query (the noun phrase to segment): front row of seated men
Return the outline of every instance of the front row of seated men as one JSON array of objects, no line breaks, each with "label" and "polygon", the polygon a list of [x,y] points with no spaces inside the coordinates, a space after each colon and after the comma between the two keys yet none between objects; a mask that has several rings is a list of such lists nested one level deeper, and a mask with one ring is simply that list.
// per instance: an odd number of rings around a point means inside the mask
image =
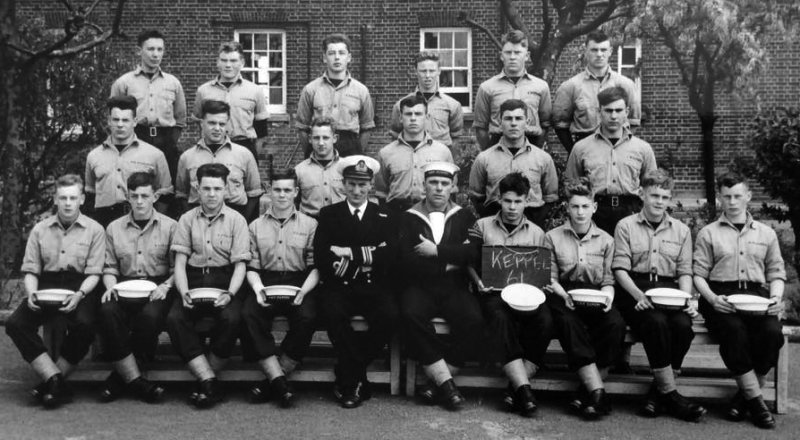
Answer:
[{"label": "front row of seated men", "polygon": [[[10,316],[6,331],[43,381],[34,391],[44,406],[55,407],[70,397],[63,380],[86,354],[98,324],[104,353],[115,369],[103,387],[103,399],[110,400],[127,391],[147,402],[159,401],[164,389],[142,377],[139,366],[151,359],[159,330],[165,325],[175,348],[199,382],[190,400],[199,408],[212,406],[222,398],[215,374],[224,366],[243,327],[267,379],[250,390],[253,400],[273,399],[283,407],[295,401],[287,377],[303,359],[315,329],[326,327],[337,354],[335,394],[344,408],[357,407],[372,394],[365,370],[398,328],[410,356],[421,363],[429,382],[417,390],[423,401],[457,410],[465,402],[453,379],[465,361],[483,355],[500,364],[510,383],[503,400],[507,407],[529,417],[538,409],[530,381],[543,366],[543,357],[552,336],[557,337],[581,383],[569,406],[586,419],[597,419],[611,412],[603,381],[622,351],[626,322],[643,343],[653,374],[653,383],[643,402],[642,415],[653,417],[665,413],[684,420],[698,420],[707,410],[678,393],[675,380],[693,338],[691,318],[698,313],[692,306],[676,311],[658,310],[643,292],[654,287],[673,287],[690,293],[693,284],[701,294],[700,310],[712,335],[719,341],[721,357],[740,387],[726,413],[732,421],[750,417],[759,428],[775,427],[775,421],[763,401],[761,390],[783,342],[779,315],[785,274],[775,231],[753,219],[746,209],[751,195],[744,178],[730,173],[719,179],[722,216],[699,232],[694,250],[688,227],[666,214],[674,183],[664,170],[649,171],[640,188],[643,210],[620,221],[613,238],[591,221],[597,206],[587,180],[567,184],[568,222],[546,233],[523,215],[530,182],[520,173],[510,173],[499,182],[500,212],[481,219],[450,201],[458,168],[447,161],[428,164],[424,170],[424,199],[399,215],[389,215],[368,199],[379,164],[367,156],[351,156],[340,161],[347,199],[321,209],[318,221],[294,209],[298,181],[293,173],[276,174],[271,181],[272,207],[247,227],[243,217],[223,203],[228,168],[220,164],[205,164],[197,170],[199,204],[176,223],[152,209],[157,198],[151,174],[135,173],[127,180],[131,212],[111,223],[104,235],[99,224],[79,213],[83,194],[81,178],[68,174],[57,181],[55,199],[58,214],[37,224],[30,234],[22,267],[28,299]],[[481,278],[479,258],[483,245],[545,246],[553,255],[546,301],[533,313],[514,313]],[[120,280],[146,278],[159,284],[146,304],[133,306],[117,302],[113,285]],[[51,359],[36,329],[54,318],[66,320],[67,332],[58,360]],[[773,300],[766,316],[737,315],[726,296],[737,293],[753,293]],[[581,287],[603,290],[614,298],[598,313],[576,307],[566,291]],[[40,308],[33,293],[48,286],[77,290],[58,310]],[[279,305],[266,300],[265,286],[288,284],[301,288],[292,303]],[[225,291],[210,308],[194,305],[187,292],[194,287],[215,287]],[[278,314],[289,316],[290,329],[279,350],[270,332],[271,321]],[[208,355],[194,323],[207,315],[215,320]],[[430,319],[443,316],[452,329],[449,339],[436,334]],[[364,316],[370,329],[358,335],[349,324],[353,315]],[[95,289],[102,273],[104,288]]]}]

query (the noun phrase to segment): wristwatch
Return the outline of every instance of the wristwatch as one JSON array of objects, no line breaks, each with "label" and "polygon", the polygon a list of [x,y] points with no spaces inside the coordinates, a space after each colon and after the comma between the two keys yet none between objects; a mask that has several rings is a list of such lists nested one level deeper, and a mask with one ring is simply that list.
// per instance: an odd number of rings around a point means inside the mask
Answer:
[{"label": "wristwatch", "polygon": [[83,290],[79,290],[74,293],[79,294],[81,299],[85,297],[86,296],[86,292],[84,292]]}]

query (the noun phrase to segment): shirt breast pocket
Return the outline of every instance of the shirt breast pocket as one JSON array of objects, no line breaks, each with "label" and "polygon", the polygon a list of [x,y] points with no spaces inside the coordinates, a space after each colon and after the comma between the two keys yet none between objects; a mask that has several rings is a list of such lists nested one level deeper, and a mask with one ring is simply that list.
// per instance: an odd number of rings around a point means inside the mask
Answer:
[{"label": "shirt breast pocket", "polygon": [[748,242],[746,248],[750,258],[756,261],[762,261],[766,258],[767,248],[765,244],[754,242]]},{"label": "shirt breast pocket", "polygon": [[111,173],[113,169],[112,167],[97,164],[92,170],[97,181],[101,181],[107,178]]},{"label": "shirt breast pocket", "polygon": [[252,116],[255,108],[255,100],[250,97],[239,97],[231,101],[231,106],[238,109],[248,116]]},{"label": "shirt breast pocket", "polygon": [[218,234],[216,240],[217,245],[221,250],[226,251],[230,251],[232,244],[233,239],[232,235],[228,234]]},{"label": "shirt breast pocket", "polygon": [[150,243],[148,247],[148,253],[149,257],[153,260],[155,264],[161,266],[169,263],[169,248],[168,244],[164,243]]},{"label": "shirt breast pocket", "polygon": [[673,261],[677,260],[680,254],[681,248],[680,244],[671,242],[662,242],[659,248],[661,254],[667,257]]},{"label": "shirt breast pocket", "polygon": [[171,117],[173,114],[173,104],[176,99],[176,92],[172,90],[163,90],[159,95],[160,100],[160,104],[161,110],[165,116]]},{"label": "shirt breast pocket", "polygon": [[288,238],[288,243],[290,247],[299,248],[305,248],[307,244],[308,240],[308,233],[299,232],[295,232]]},{"label": "shirt breast pocket", "polygon": [[355,97],[351,96],[344,96],[341,101],[342,111],[347,113],[352,117],[356,117],[360,111],[361,107],[361,101]]}]

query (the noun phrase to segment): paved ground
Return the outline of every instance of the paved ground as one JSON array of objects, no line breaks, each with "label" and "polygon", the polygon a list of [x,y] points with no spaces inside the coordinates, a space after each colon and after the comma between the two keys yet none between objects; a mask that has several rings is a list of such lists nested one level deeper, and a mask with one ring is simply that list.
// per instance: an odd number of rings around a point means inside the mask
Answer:
[{"label": "paved ground", "polygon": [[[149,405],[128,400],[107,404],[96,403],[97,386],[90,384],[77,386],[77,397],[74,403],[56,411],[46,411],[32,405],[27,394],[35,379],[3,331],[0,335],[0,439],[60,439],[83,440],[114,439],[240,439],[259,438],[300,439],[313,438],[336,439],[515,439],[740,439],[787,439],[800,437],[800,376],[793,379],[790,390],[793,399],[790,414],[778,416],[778,430],[762,431],[747,423],[733,424],[721,419],[721,404],[712,404],[710,414],[700,424],[685,423],[664,417],[652,420],[635,416],[636,400],[615,398],[615,413],[605,420],[593,423],[583,422],[563,412],[564,394],[540,395],[541,408],[536,418],[528,419],[498,411],[499,392],[467,390],[468,406],[460,413],[451,413],[439,408],[422,407],[407,398],[390,396],[384,389],[362,407],[354,410],[341,410],[329,397],[330,387],[324,384],[300,388],[297,408],[283,411],[269,404],[251,405],[243,400],[245,389],[240,386],[230,391],[228,401],[211,411],[196,411],[184,402],[189,388],[175,384],[169,387],[166,402],[160,405]],[[792,364],[796,369],[800,361],[800,345],[794,343]]]}]

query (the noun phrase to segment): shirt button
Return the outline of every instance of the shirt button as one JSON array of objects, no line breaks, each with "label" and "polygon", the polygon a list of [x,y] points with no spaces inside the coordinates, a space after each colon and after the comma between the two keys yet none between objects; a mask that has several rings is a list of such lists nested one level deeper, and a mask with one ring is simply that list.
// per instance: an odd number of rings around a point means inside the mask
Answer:
[{"label": "shirt button", "polygon": [[138,254],[141,255],[142,253],[142,251],[139,251]]},{"label": "shirt button", "polygon": [[63,250],[62,249],[61,254],[64,254],[66,252]]},{"label": "shirt button", "polygon": [[279,244],[282,244],[282,241],[278,241]]},{"label": "shirt button", "polygon": [[210,240],[207,240],[207,243],[210,244]]},{"label": "shirt button", "polygon": [[658,252],[655,250],[653,250],[654,255],[656,253]]},{"label": "shirt button", "polygon": [[744,255],[744,252],[742,251],[741,250],[740,255]]}]

